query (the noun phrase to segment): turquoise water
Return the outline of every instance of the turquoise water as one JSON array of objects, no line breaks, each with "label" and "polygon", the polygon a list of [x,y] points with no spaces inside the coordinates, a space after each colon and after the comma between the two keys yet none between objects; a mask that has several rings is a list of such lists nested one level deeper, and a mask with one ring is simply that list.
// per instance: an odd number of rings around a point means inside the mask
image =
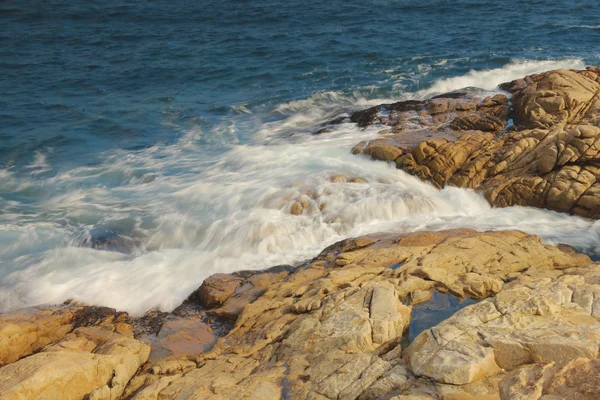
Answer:
[{"label": "turquoise water", "polygon": [[[465,226],[481,229],[517,228],[541,235],[547,242],[565,241],[589,251],[600,245],[600,228],[594,222],[549,212],[519,208],[494,210],[475,193],[451,188],[440,192],[386,165],[349,155],[349,150],[356,142],[375,136],[377,129],[360,130],[348,123],[325,135],[310,136],[322,123],[352,111],[392,100],[419,98],[471,85],[492,91],[498,83],[553,68],[577,68],[600,63],[600,5],[594,1],[570,1],[553,4],[540,1],[326,1],[203,1],[195,2],[128,2],[127,6],[104,1],[72,2],[3,1],[0,7],[0,219],[0,311],[31,304],[60,302],[69,297],[139,313],[153,307],[172,309],[211,273],[263,267],[308,258],[337,239],[380,230],[407,231]],[[319,194],[328,207],[320,213],[316,203],[300,217],[288,214],[290,204],[308,188]],[[338,174],[368,178],[369,184],[332,183],[329,177]]]}]

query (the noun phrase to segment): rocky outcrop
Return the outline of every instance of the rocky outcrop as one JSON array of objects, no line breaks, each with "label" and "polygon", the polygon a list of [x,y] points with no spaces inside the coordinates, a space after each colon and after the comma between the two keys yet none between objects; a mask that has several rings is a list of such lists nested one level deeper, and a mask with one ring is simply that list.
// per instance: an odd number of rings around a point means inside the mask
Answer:
[{"label": "rocky outcrop", "polygon": [[64,306],[62,307],[34,307],[0,315],[0,367],[11,363],[40,350],[49,344],[55,343],[77,327],[92,326],[115,323],[122,323],[127,315],[105,307]]},{"label": "rocky outcrop", "polygon": [[600,302],[593,297],[600,289],[597,283],[600,276],[600,269],[595,268],[576,268],[568,271],[552,270],[543,272],[532,269],[515,281],[510,283],[495,297],[460,310],[449,319],[421,334],[407,350],[409,365],[415,374],[426,376],[441,382],[456,384],[466,384],[498,373],[501,369],[509,371],[521,365],[537,362],[564,362],[581,357],[596,358],[600,344]]},{"label": "rocky outcrop", "polygon": [[507,96],[500,94],[483,97],[476,90],[466,92],[455,92],[436,97],[429,100],[419,101],[411,100],[372,107],[366,110],[353,113],[350,117],[350,121],[361,127],[365,127],[377,123],[393,127],[392,132],[398,132],[406,128],[423,127],[437,127],[441,125],[457,130],[468,129],[475,129],[492,132],[498,132],[504,129],[508,119],[510,109]]},{"label": "rocky outcrop", "polygon": [[[150,345],[133,338],[130,325],[114,320],[115,313],[107,312],[108,309],[98,309],[87,307],[60,307],[56,308],[24,310],[0,317],[2,342],[14,344],[1,347],[7,361],[11,362],[0,369],[0,397],[7,400],[52,398],[69,399],[120,399],[126,386],[141,366],[148,358],[150,351]],[[97,326],[72,329],[82,323],[88,323]],[[90,313],[98,313],[101,318],[87,319]]]},{"label": "rocky outcrop", "polygon": [[552,399],[570,399],[591,400],[600,398],[600,359],[577,358],[569,361],[536,364],[518,369],[509,375],[500,382],[500,395],[502,400],[518,399],[525,400]]},{"label": "rocky outcrop", "polygon": [[[208,398],[253,398],[376,399],[392,393],[412,392],[483,393],[489,385],[494,386],[501,377],[491,377],[461,389],[419,378],[402,355],[402,337],[410,322],[413,294],[437,290],[462,296],[487,297],[502,290],[504,280],[510,280],[537,264],[542,271],[591,263],[587,256],[564,252],[558,248],[541,244],[538,238],[518,232],[495,232],[479,233],[469,229],[443,232],[410,234],[402,236],[380,235],[343,241],[327,249],[307,266],[290,272],[268,272],[264,278],[253,280],[266,282],[259,296],[249,295],[231,330],[217,341],[212,350],[187,358],[194,364],[155,363],[133,380],[128,390],[133,399]],[[214,276],[191,300],[206,302],[215,314],[238,294],[246,279],[233,279],[229,276]]]},{"label": "rocky outcrop", "polygon": [[[74,305],[0,317],[6,333],[37,326],[29,346],[17,346],[10,363],[0,369],[0,398],[13,399],[50,397],[70,399],[280,399],[287,398],[368,400],[386,398],[498,399],[501,390],[510,393],[525,390],[517,383],[536,375],[514,378],[528,363],[562,363],[581,357],[594,360],[600,344],[600,269],[587,257],[566,246],[556,247],[542,244],[538,237],[516,231],[488,232],[461,229],[441,232],[423,232],[403,235],[381,234],[345,240],[329,247],[311,262],[295,268],[282,266],[263,271],[213,275],[172,314],[154,312],[137,320],[123,314]],[[416,304],[429,301],[432,291],[483,300],[462,309],[443,323],[428,328],[415,338],[407,335]],[[63,318],[65,325],[53,322],[57,317]]]},{"label": "rocky outcrop", "polygon": [[[490,104],[481,108],[486,114],[475,116],[471,114],[455,116],[453,108],[446,119],[453,118],[452,123],[426,127],[403,122],[405,130],[399,130],[394,121],[391,136],[355,146],[353,153],[365,153],[376,159],[394,162],[396,166],[440,188],[449,185],[475,189],[483,193],[491,204],[497,206],[521,205],[539,207],[594,218],[600,218],[600,102],[600,70],[595,67],[582,71],[557,70],[505,84],[502,88],[511,92],[513,111],[511,115],[515,125],[504,130],[484,128],[478,121],[500,116],[506,118],[504,111],[489,111],[504,109],[501,98],[486,98],[480,104]],[[422,138],[424,132],[431,138]],[[380,118],[379,122],[386,123],[386,119]],[[439,99],[429,100],[430,105]],[[450,102],[456,99],[445,99]]]}]

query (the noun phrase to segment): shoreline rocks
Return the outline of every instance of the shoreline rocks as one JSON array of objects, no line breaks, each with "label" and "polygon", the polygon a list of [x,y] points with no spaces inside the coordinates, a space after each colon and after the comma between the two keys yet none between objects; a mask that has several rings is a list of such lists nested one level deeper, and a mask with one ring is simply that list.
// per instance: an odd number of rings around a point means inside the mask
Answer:
[{"label": "shoreline rocks", "polygon": [[[67,399],[166,399],[199,398],[279,399],[288,398],[335,399],[373,399],[409,396],[424,398],[499,398],[502,390],[512,393],[521,389],[509,373],[532,363],[547,362],[563,363],[578,357],[595,358],[600,340],[600,307],[594,293],[600,293],[600,270],[589,258],[565,246],[544,245],[538,237],[515,231],[477,232],[468,228],[437,232],[419,232],[405,235],[379,234],[344,240],[329,247],[309,263],[295,268],[283,266],[263,271],[213,275],[173,313],[154,314],[138,319],[107,309],[74,305],[22,311],[0,316],[0,343],[15,342],[14,332],[29,330],[33,335],[17,335],[26,345],[12,346],[13,353],[3,358],[12,362],[0,368],[0,398],[34,398],[43,389]],[[426,302],[433,290],[453,296],[485,299],[465,307],[440,324],[427,328],[408,346],[407,335],[414,304]],[[231,324],[227,329],[218,329],[219,324]],[[508,382],[499,389],[499,381]]]},{"label": "shoreline rocks", "polygon": [[[536,236],[517,231],[478,232],[467,228],[443,231],[400,234],[381,233],[343,240],[323,250],[317,257],[300,265],[212,275],[171,314],[153,310],[139,319],[109,308],[73,304],[31,308],[0,315],[0,399],[44,398],[109,400],[224,399],[296,399],[329,400],[422,399],[465,400],[597,398],[600,374],[600,265],[567,245],[547,246]],[[387,127],[378,139],[356,145],[352,152],[388,162],[439,187],[450,185],[478,189],[494,206],[529,205],[595,218],[600,218],[600,85],[600,68],[581,71],[561,70],[530,76],[500,86],[513,97],[500,94],[486,97],[476,90],[454,92],[426,100],[386,104],[356,113],[349,118],[360,126],[379,124]],[[291,215],[327,207],[309,188],[286,200]],[[439,323],[419,317],[425,306],[435,314],[439,296],[463,301],[457,311]],[[361,177],[331,176],[332,181],[365,182]],[[415,320],[421,324],[414,338]]]},{"label": "shoreline rocks", "polygon": [[[501,95],[480,99],[466,95],[461,98],[441,98],[420,102],[421,112],[411,118],[387,110],[384,117],[374,111],[397,105],[385,105],[367,110],[357,117],[366,124],[365,115],[370,115],[368,124],[376,122],[393,127],[388,136],[366,143],[360,143],[352,151],[356,154],[364,153],[375,159],[392,162],[399,168],[439,188],[448,185],[474,189],[483,193],[491,205],[503,207],[517,205],[538,207],[593,218],[600,218],[600,134],[600,68],[589,67],[584,71],[559,70],[531,76],[500,86],[512,94],[512,110],[508,110],[508,99]],[[487,127],[488,121],[496,121]]]}]

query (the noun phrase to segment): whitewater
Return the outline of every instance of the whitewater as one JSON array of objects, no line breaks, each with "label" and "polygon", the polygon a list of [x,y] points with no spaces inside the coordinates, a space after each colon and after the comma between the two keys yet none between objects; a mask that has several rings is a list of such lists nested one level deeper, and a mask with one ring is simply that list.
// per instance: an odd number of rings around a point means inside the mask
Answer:
[{"label": "whitewater", "polygon": [[[492,208],[482,196],[470,190],[448,187],[440,191],[386,163],[352,155],[349,150],[360,141],[376,138],[379,126],[362,130],[350,123],[342,123],[329,133],[310,135],[327,121],[351,111],[383,103],[427,96],[471,86],[495,92],[497,84],[531,74],[559,68],[584,68],[583,60],[573,58],[549,61],[516,60],[496,69],[474,70],[462,76],[441,79],[424,89],[409,93],[400,91],[379,98],[376,90],[363,89],[355,93],[319,92],[309,97],[273,106],[266,115],[255,115],[242,104],[235,106],[239,114],[249,115],[253,125],[250,143],[237,143],[235,123],[224,123],[208,135],[200,126],[187,130],[177,141],[136,150],[107,150],[99,163],[67,169],[47,178],[44,174],[49,168],[47,154],[39,152],[27,167],[30,173],[26,180],[9,168],[0,170],[0,190],[14,194],[13,199],[0,204],[0,312],[27,306],[59,303],[69,299],[91,304],[107,306],[139,315],[151,309],[172,311],[211,274],[266,268],[281,264],[298,264],[318,254],[325,247],[341,239],[377,232],[407,232],[468,227],[479,230],[516,229],[539,235],[546,243],[567,243],[591,254],[600,251],[600,223],[551,211],[522,207]],[[206,140],[221,140],[234,144],[226,151],[210,155],[205,152]],[[36,196],[37,205],[24,213],[19,198]],[[295,201],[307,204],[301,216],[289,213]]]}]

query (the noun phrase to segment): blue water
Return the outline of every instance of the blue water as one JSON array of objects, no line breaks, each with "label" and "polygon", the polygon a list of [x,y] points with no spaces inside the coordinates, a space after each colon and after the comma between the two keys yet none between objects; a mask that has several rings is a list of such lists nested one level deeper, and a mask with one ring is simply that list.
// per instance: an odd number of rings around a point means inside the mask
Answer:
[{"label": "blue water", "polygon": [[[345,236],[399,226],[407,230],[463,225],[491,228],[521,226],[552,240],[580,235],[578,246],[596,247],[598,239],[595,225],[588,221],[545,213],[525,226],[516,214],[489,219],[493,212],[468,193],[437,193],[384,166],[348,156],[350,146],[374,133],[343,125],[338,132],[318,138],[308,135],[326,120],[385,100],[424,97],[434,92],[469,86],[489,86],[530,73],[561,67],[577,68],[600,63],[600,4],[596,1],[367,1],[199,1],[133,1],[123,5],[105,1],[69,2],[2,1],[0,11],[0,310],[73,297],[141,312],[150,307],[171,308],[210,273],[298,260]],[[281,204],[298,194],[288,187],[302,181],[330,194],[328,214],[291,218]],[[393,181],[395,187],[371,185],[358,194],[353,186],[327,186],[327,173],[350,173]],[[136,303],[122,300],[139,279],[142,270],[148,276],[143,299]],[[454,222],[463,209],[456,196],[478,204],[479,220],[470,214],[463,222]],[[418,212],[406,209],[406,197],[424,196]],[[567,218],[572,230],[557,233],[551,228],[558,218]],[[539,218],[549,221],[546,229]]]}]

